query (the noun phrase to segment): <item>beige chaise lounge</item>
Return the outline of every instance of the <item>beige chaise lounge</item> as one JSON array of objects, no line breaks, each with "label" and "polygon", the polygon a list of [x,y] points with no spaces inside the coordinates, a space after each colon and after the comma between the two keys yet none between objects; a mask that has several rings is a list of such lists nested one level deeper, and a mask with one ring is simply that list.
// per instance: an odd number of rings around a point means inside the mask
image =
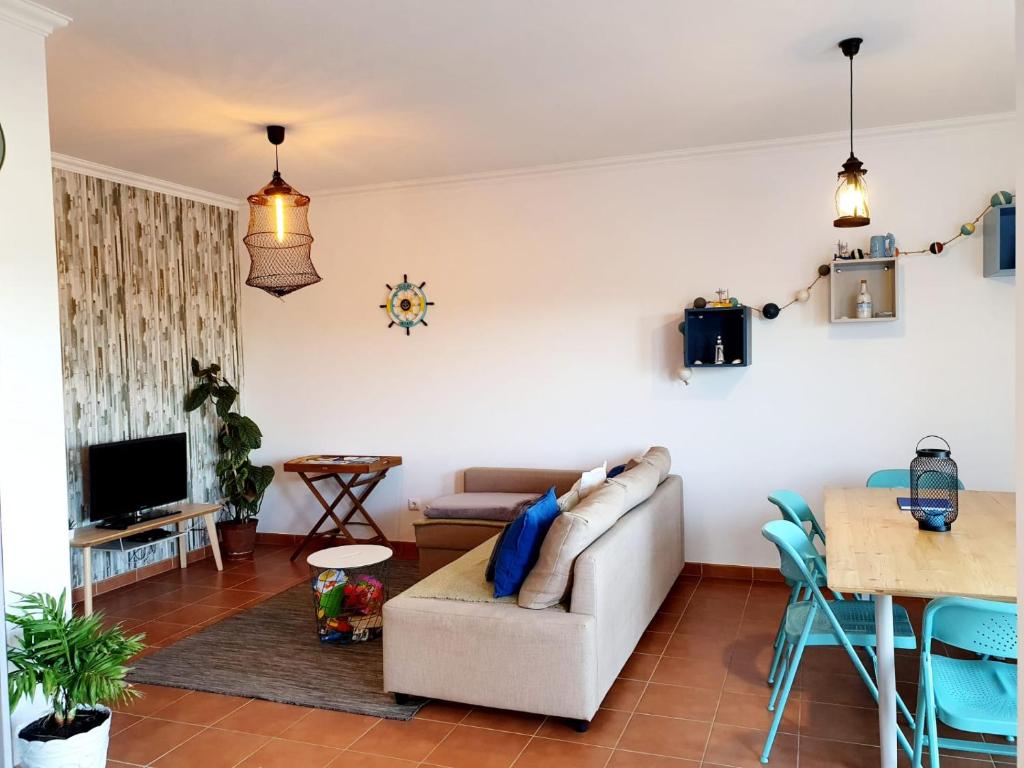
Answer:
[{"label": "beige chaise lounge", "polygon": [[[577,557],[573,565],[570,599],[564,604],[538,610],[520,607],[513,599],[489,600],[482,572],[490,546],[488,541],[424,579],[416,587],[390,600],[384,607],[384,686],[398,698],[411,695],[567,718],[584,731],[683,568],[682,480],[669,474],[646,499],[641,499]],[[499,490],[521,470],[475,469],[472,482]],[[564,481],[565,474],[536,471],[535,480],[545,487]],[[417,595],[452,594],[459,599]]]},{"label": "beige chaise lounge", "polygon": [[[501,520],[470,517],[460,519],[423,517],[413,523],[419,557],[419,576],[423,578],[458,558],[499,533],[507,523]],[[543,494],[553,485],[558,496],[564,494],[580,476],[581,472],[574,470],[500,469],[474,467],[463,471],[463,494],[505,493],[510,494]]]}]

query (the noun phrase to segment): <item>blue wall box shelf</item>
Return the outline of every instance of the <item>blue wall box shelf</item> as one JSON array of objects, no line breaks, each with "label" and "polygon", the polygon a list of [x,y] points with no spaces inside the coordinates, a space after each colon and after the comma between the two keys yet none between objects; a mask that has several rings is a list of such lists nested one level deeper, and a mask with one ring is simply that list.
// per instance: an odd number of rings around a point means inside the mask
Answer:
[{"label": "blue wall box shelf", "polygon": [[[719,308],[686,309],[679,330],[684,336],[684,359],[686,367],[699,368],[733,368],[749,366],[751,362],[751,311],[748,306]],[[724,349],[725,364],[715,365],[715,345],[720,335]]]},{"label": "blue wall box shelf", "polygon": [[994,207],[986,213],[983,219],[983,273],[985,277],[1015,275],[1015,204]]}]

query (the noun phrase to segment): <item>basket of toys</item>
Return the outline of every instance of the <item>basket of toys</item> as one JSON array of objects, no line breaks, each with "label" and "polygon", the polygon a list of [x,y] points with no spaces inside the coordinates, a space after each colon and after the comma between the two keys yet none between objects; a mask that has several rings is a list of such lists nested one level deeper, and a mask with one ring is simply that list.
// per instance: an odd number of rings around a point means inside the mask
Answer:
[{"label": "basket of toys", "polygon": [[[323,567],[314,564],[312,555],[309,564],[313,572],[311,582],[313,603],[315,611],[318,635],[322,643],[342,645],[368,641],[380,637],[383,627],[382,609],[387,597],[387,560],[351,568]],[[317,562],[325,562],[324,553],[331,550],[323,550]]]}]

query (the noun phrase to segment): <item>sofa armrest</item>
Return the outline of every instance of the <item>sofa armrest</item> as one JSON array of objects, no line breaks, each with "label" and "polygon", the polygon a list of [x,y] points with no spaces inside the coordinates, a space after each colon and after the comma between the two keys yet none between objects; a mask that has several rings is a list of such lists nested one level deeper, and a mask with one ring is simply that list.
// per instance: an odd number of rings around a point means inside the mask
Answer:
[{"label": "sofa armrest", "polygon": [[463,491],[467,493],[484,492],[535,493],[544,494],[550,487],[555,486],[557,496],[564,494],[581,475],[581,471],[573,470],[562,470],[519,468],[497,468],[473,467],[463,471]]}]

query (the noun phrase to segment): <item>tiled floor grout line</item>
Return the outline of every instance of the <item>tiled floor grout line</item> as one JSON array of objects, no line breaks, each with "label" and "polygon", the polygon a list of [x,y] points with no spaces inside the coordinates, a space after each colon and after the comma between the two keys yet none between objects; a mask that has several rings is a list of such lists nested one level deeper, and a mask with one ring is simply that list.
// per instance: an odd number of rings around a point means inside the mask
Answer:
[{"label": "tiled floor grout line", "polygon": [[[668,658],[692,659],[692,656],[687,648],[680,646],[682,652],[675,655],[669,655],[668,650],[688,611],[695,610],[695,599],[702,596],[702,587],[712,591],[703,600],[713,606],[714,601],[720,596],[727,602],[739,603],[732,595],[738,596],[739,589],[725,590],[724,594],[716,589],[712,589],[713,584],[723,583],[721,579],[702,577],[691,579],[680,573],[681,585],[688,591],[677,614],[664,617],[665,623],[654,628],[645,628],[644,633],[654,633],[655,641],[659,636],[667,639],[657,653],[642,653],[641,655],[655,659],[653,668],[649,676],[643,680],[628,679],[639,692],[634,703],[630,708],[616,710],[627,714],[625,724],[613,743],[606,742],[586,745],[591,748],[596,747],[608,749],[608,756],[601,765],[607,767],[614,758],[616,750],[641,754],[657,755],[657,752],[646,752],[641,749],[622,749],[621,745],[626,732],[639,714],[639,706],[644,697],[654,686],[653,679],[658,667]],[[738,624],[732,636],[733,645],[748,636],[761,635],[765,628],[761,626],[766,618],[759,609],[752,618],[747,614],[756,603],[753,590],[757,582],[749,581],[746,585],[746,592],[743,605],[740,610]],[[266,590],[266,586],[275,583],[275,579],[268,579],[263,590],[258,590],[260,596],[252,602],[230,608],[226,608],[220,613],[202,623],[187,625],[188,630],[199,631],[243,610],[248,606],[268,599],[303,582],[305,578],[292,574],[286,579],[277,580],[278,586],[275,591]],[[571,738],[568,731],[562,737],[559,732],[542,733],[544,727],[554,719],[544,717],[531,733],[524,734],[516,731],[479,725],[472,725],[476,729],[518,734],[527,738],[519,752],[512,759],[512,764],[522,761],[524,754],[534,742],[547,740],[560,742],[564,744],[587,744],[577,739]],[[447,720],[434,720],[427,714],[422,719],[449,726],[449,730],[426,754],[422,759],[410,765],[426,766],[434,764],[429,762],[441,745],[451,738],[460,725],[467,725],[466,721],[480,708],[467,707],[462,714]],[[813,734],[804,735],[798,719],[798,725],[796,729],[797,762],[802,763],[802,753],[807,739],[837,744],[847,744],[877,749],[877,744],[861,741],[817,736]],[[709,732],[698,765],[705,763],[710,767],[712,763],[707,763],[711,735],[721,715],[726,695],[726,685],[724,681],[718,691],[718,696],[711,719]],[[190,724],[200,730],[174,747],[170,753],[209,730],[234,731],[234,729],[225,729],[218,724],[255,699],[248,700],[220,716],[215,722],[208,725]],[[857,675],[846,674],[823,665],[819,672],[839,682],[858,679]],[[843,708],[862,710],[870,710],[874,708],[861,703],[849,704],[832,701],[819,701],[817,696],[806,700]],[[319,744],[286,737],[279,733],[275,736],[267,736],[265,744],[273,740],[306,744],[334,749],[331,745]],[[342,752],[348,751],[355,752],[349,748],[374,728],[382,721],[378,720],[369,725],[344,748],[335,748]],[[979,767],[995,765],[994,759],[987,755],[976,754],[964,758],[976,761]],[[167,717],[161,717],[159,710],[151,715],[145,716],[124,730],[143,724],[147,720],[167,721]],[[226,591],[230,590],[250,592],[255,590],[244,589],[244,582],[232,587],[211,587],[218,591]],[[302,722],[312,715],[316,708],[308,708],[289,728]],[[727,679],[736,657],[737,650],[733,650],[725,667]],[[166,599],[165,595],[156,595],[140,601],[137,605],[156,602]],[[165,613],[145,619],[130,619],[140,621],[144,624],[152,620],[161,621]],[[264,747],[260,744],[244,757],[236,766],[248,759],[256,752]],[[654,715],[659,718],[664,717],[670,720],[689,720],[692,718],[680,718],[669,715]],[[736,692],[750,695],[758,695],[754,690],[747,691],[745,686]],[[770,590],[762,590],[762,594],[766,600],[774,599]],[[759,726],[735,726],[745,730],[760,731]],[[739,673],[743,679],[737,681],[743,683],[750,671],[745,668]],[[200,605],[198,599],[182,605]],[[189,585],[183,583],[175,585],[174,590]],[[249,581],[265,576],[257,573]],[[166,637],[163,642],[168,646],[173,643]],[[163,752],[156,760],[162,759],[169,752]],[[170,707],[174,702],[169,702],[165,707]],[[208,595],[199,599],[206,599],[212,595]],[[680,683],[677,687],[688,687]],[[665,682],[666,687],[674,684]],[[657,610],[656,615],[665,611]],[[695,637],[700,634],[691,632]],[[199,584],[194,586],[210,586]],[[152,650],[159,650],[154,646]],[[830,660],[823,659],[826,663]]]},{"label": "tiled floor grout line", "polygon": [[[718,698],[712,718],[711,723],[699,763],[702,764],[706,761],[708,748],[711,741],[725,689],[734,656],[730,654],[729,663],[726,668],[726,678],[723,682],[719,690]],[[732,640],[734,646],[739,638],[740,632],[749,602],[752,589],[752,583],[750,589],[748,589],[740,619],[740,623],[737,627]]]},{"label": "tiled floor grout line", "polygon": [[[633,720],[637,709],[647,691],[653,677],[664,656],[664,647],[659,655],[659,660],[655,667],[646,681],[643,681],[643,688],[640,693],[635,702],[623,729],[616,739],[612,747],[608,757],[604,764],[604,768],[606,768],[614,757],[615,751],[621,742],[623,735],[625,734]],[[700,585],[702,578],[698,577],[693,589],[687,597],[682,609],[679,613],[679,617],[673,627],[673,633],[679,625],[686,610],[689,606]],[[677,577],[673,585],[673,589],[676,584],[683,576],[682,571]]]}]

